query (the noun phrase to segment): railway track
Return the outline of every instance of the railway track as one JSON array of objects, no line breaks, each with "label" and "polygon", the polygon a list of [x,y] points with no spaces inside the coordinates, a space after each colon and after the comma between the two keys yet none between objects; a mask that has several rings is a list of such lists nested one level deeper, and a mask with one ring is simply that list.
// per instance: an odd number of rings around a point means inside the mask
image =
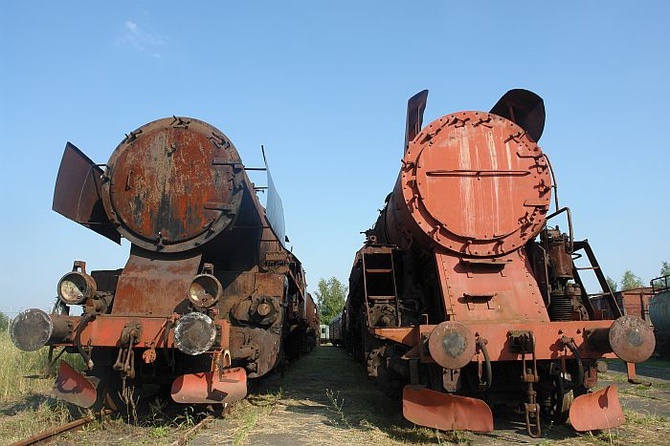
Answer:
[{"label": "railway track", "polygon": [[[96,415],[88,415],[90,416],[83,417],[68,423],[56,427],[50,428],[28,438],[11,444],[11,446],[26,446],[38,444],[45,442],[65,433],[75,431],[96,419]],[[110,411],[104,411],[103,415],[110,413]]]},{"label": "railway track", "polygon": [[[78,430],[96,419],[97,415],[89,415],[56,427],[50,428],[28,438],[11,444],[11,446],[26,446],[44,444],[52,440],[61,435]],[[187,444],[190,439],[200,430],[214,419],[212,416],[208,416],[180,435],[169,445],[172,446],[181,446]],[[112,413],[112,411],[103,411],[102,416],[107,415]]]}]

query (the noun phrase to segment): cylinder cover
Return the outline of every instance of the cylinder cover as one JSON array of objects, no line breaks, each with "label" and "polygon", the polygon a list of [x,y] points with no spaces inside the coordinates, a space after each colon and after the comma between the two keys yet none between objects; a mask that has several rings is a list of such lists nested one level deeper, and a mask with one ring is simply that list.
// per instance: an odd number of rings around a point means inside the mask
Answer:
[{"label": "cylinder cover", "polygon": [[544,224],[550,201],[552,183],[548,163],[540,148],[520,126],[504,118],[486,112],[460,112],[439,118],[427,126],[410,143],[404,158],[400,184],[407,209],[420,230],[438,244],[453,251],[475,256],[500,255],[515,250],[537,234]]},{"label": "cylinder cover", "polygon": [[107,214],[122,235],[135,244],[147,249],[166,252],[180,252],[199,246],[225,229],[234,219],[241,201],[243,167],[236,149],[224,134],[209,124],[192,118],[165,118],[150,123],[129,134],[113,152],[103,178],[103,201]]}]

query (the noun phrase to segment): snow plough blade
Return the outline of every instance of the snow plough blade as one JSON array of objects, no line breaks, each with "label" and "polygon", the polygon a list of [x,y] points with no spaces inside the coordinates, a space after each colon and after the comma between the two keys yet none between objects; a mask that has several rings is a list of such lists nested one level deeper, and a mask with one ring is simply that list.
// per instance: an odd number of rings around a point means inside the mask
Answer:
[{"label": "snow plough blade", "polygon": [[465,430],[477,432],[488,432],[494,430],[492,411],[484,401],[474,398],[452,395],[427,389],[423,386],[411,385],[406,385],[403,390],[403,413],[404,417],[415,424],[435,429],[446,430]]},{"label": "snow plough blade", "polygon": [[210,403],[229,403],[243,399],[246,395],[247,391],[247,384],[246,371],[238,367],[222,370],[220,374],[217,372],[207,372],[188,374],[180,376],[173,381],[171,391],[171,395],[174,401],[179,403],[196,404],[201,403],[205,404]]},{"label": "snow plough blade", "polygon": [[596,392],[579,396],[574,399],[570,408],[569,415],[570,421],[574,429],[578,431],[585,431],[606,429],[620,426],[626,421],[618,398],[616,386],[609,386]]},{"label": "snow plough blade", "polygon": [[59,372],[54,387],[53,391],[58,398],[84,408],[92,407],[95,403],[97,398],[97,391],[95,385],[85,376],[71,367],[65,360],[60,362]]}]

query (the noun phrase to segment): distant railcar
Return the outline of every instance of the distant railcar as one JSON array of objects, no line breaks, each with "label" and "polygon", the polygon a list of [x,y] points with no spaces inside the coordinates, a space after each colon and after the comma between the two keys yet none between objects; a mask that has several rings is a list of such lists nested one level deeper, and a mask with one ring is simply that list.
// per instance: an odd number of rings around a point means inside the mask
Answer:
[{"label": "distant railcar", "polygon": [[335,346],[343,346],[342,318],[343,316],[339,315],[333,319],[329,325],[329,334],[330,342]]},{"label": "distant railcar", "polygon": [[657,350],[660,355],[665,358],[670,357],[670,275],[660,277],[656,278],[651,281],[652,293],[648,308],[649,318],[654,327],[657,343],[658,343]]},{"label": "distant railcar", "polygon": [[[625,314],[636,316],[646,321],[651,325],[649,314],[649,303],[653,295],[653,290],[651,286],[647,287],[642,287],[619,291],[616,291],[614,294],[618,304],[623,310]],[[603,304],[602,307],[607,308],[607,304]]]},{"label": "distant railcar", "polygon": [[329,327],[329,325],[322,324],[321,326],[320,324],[320,341],[321,343],[325,343],[330,342]]}]

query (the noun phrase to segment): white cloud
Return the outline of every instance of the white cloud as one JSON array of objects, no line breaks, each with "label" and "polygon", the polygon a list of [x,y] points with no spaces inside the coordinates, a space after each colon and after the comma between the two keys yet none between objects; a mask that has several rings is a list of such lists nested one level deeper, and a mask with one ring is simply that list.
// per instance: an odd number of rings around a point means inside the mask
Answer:
[{"label": "white cloud", "polygon": [[160,53],[157,49],[166,45],[168,40],[167,37],[145,31],[139,27],[137,23],[127,19],[124,24],[124,30],[123,35],[117,42],[119,45],[128,46],[140,52],[145,52],[158,60],[162,57]]}]

